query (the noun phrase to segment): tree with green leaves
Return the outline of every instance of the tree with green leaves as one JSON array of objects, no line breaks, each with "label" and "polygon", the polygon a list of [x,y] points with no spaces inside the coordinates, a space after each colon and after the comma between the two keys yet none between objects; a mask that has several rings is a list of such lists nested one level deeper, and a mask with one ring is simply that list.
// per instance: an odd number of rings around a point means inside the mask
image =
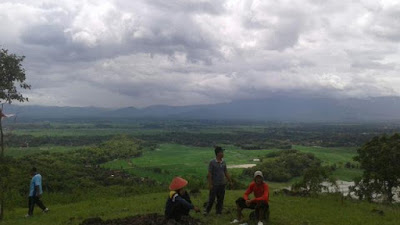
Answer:
[{"label": "tree with green leaves", "polygon": [[[0,109],[0,145],[1,149],[0,160],[0,165],[5,168],[1,168],[3,172],[5,171],[9,171],[8,165],[5,161],[4,150],[4,136],[2,124],[2,120],[5,116],[3,112],[3,104],[6,103],[11,104],[14,100],[21,102],[28,101],[28,98],[24,97],[20,91],[20,90],[25,89],[30,89],[31,86],[25,82],[26,78],[25,71],[22,65],[22,63],[25,57],[23,56],[17,56],[16,54],[12,54],[8,53],[8,50],[2,49],[0,51],[0,103],[2,106]],[[1,174],[0,179],[0,221],[4,215],[4,204],[5,194],[8,188],[6,180],[8,179],[9,173],[6,172],[5,174]]]},{"label": "tree with green leaves", "polygon": [[365,198],[370,201],[375,197],[382,196],[387,202],[391,203],[395,194],[395,190],[400,187],[400,134],[395,134],[391,136],[384,135],[380,137],[375,137],[357,150],[358,154],[354,159],[360,163],[360,168],[364,170],[362,177],[356,181],[355,193],[361,198]]},{"label": "tree with green leaves", "polygon": [[331,177],[332,171],[330,167],[328,166],[321,166],[320,164],[316,164],[311,167],[306,169],[302,178],[297,182],[292,185],[292,190],[297,191],[302,191],[307,193],[311,195],[316,195],[322,192],[323,190],[328,191],[329,187],[323,185],[323,182],[326,182],[331,185],[337,187],[335,178]]},{"label": "tree with green leaves", "polygon": [[0,103],[12,103],[12,101],[16,100],[20,102],[28,101],[28,98],[24,97],[17,87],[24,89],[30,89],[31,86],[25,82],[26,77],[24,68],[22,66],[22,62],[26,56],[18,56],[15,54],[9,54],[7,50],[3,49],[0,52],[0,78],[1,76],[0,85]]},{"label": "tree with green leaves", "polygon": [[[18,56],[15,54],[9,54],[8,50],[2,49],[0,51],[0,103],[3,105],[5,103],[11,104],[15,100],[21,102],[28,101],[28,98],[24,97],[20,91],[22,89],[30,89],[31,86],[25,82],[26,77],[24,68],[22,66],[22,62],[25,57],[23,56]],[[1,107],[0,112],[0,132],[1,156],[0,160],[4,157],[4,153],[3,132],[1,120],[4,116],[3,111],[3,107]]]}]

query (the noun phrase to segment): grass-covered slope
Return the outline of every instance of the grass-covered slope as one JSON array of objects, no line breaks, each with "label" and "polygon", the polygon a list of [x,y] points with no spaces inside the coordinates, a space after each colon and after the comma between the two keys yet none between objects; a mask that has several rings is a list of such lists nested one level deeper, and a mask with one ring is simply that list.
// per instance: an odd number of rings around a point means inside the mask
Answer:
[{"label": "grass-covered slope", "polygon": [[[271,195],[270,201],[271,213],[270,224],[283,225],[298,225],[302,224],[325,225],[347,225],[351,224],[358,225],[397,225],[400,218],[400,206],[388,206],[370,203],[346,200],[342,200],[340,196],[321,196],[317,198],[290,197],[278,195]],[[85,201],[73,204],[57,205],[48,205],[51,211],[47,214],[40,213],[37,207],[33,218],[24,218],[27,209],[23,208],[18,208],[13,211],[7,211],[5,219],[0,225],[21,225],[25,224],[34,225],[79,225],[84,219],[92,217],[100,217],[103,219],[108,219],[121,218],[140,214],[155,213],[163,214],[167,192],[161,193],[148,194],[122,198],[99,198],[89,201]],[[234,200],[238,197],[242,195],[243,191],[227,191],[223,215],[219,217],[215,217],[214,211],[207,217],[191,212],[192,216],[203,221],[203,224],[217,225],[218,224],[228,224],[235,216],[235,209]],[[203,190],[199,196],[192,196],[194,204],[200,206],[207,198],[207,191]],[[244,214],[247,219],[250,212],[248,209]]]}]

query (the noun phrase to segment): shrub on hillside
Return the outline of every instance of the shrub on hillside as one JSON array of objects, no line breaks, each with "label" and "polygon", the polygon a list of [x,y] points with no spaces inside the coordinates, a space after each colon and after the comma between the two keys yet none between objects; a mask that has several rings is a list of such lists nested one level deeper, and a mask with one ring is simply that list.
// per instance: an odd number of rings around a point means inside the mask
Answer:
[{"label": "shrub on hillside", "polygon": [[263,162],[255,167],[244,170],[244,174],[248,176],[252,176],[255,171],[259,170],[263,172],[265,179],[269,181],[284,182],[289,181],[291,178],[296,177],[303,175],[305,170],[314,166],[319,166],[322,162],[312,154],[308,153],[302,153],[296,150],[284,150],[282,151],[269,153],[266,157],[270,159]]},{"label": "shrub on hillside", "polygon": [[334,179],[330,177],[331,173],[332,172],[330,167],[326,166],[325,167],[318,165],[313,165],[312,167],[308,168],[304,171],[304,174],[301,180],[297,182],[292,185],[292,190],[297,191],[304,191],[307,193],[312,194],[316,194],[321,193],[323,190],[328,188],[321,184],[324,182],[328,182],[333,184],[336,185],[336,183]]}]

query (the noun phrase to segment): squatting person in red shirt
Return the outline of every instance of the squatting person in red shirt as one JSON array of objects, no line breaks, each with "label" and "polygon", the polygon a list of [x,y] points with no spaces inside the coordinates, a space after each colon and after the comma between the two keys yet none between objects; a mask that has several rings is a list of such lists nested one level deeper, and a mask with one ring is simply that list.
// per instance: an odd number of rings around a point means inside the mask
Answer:
[{"label": "squatting person in red shirt", "polygon": [[[242,197],[236,200],[237,210],[237,218],[231,223],[237,223],[241,222],[243,217],[242,210],[245,208],[255,209],[255,216],[258,221],[258,225],[263,225],[264,218],[269,219],[269,189],[268,184],[264,182],[264,178],[261,171],[256,171],[254,174],[254,181],[251,182],[248,188]],[[250,200],[249,195],[254,192],[254,198]]]}]

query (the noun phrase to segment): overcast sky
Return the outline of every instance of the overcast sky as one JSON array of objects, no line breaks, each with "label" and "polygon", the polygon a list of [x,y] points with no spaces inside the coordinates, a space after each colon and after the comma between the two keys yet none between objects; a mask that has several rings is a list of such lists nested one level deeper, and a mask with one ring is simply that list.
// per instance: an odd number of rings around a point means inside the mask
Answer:
[{"label": "overcast sky", "polygon": [[120,107],[130,106],[141,107],[158,104],[185,105],[227,102],[239,99],[264,98],[278,93],[341,97],[366,97],[400,95],[400,0],[355,0],[351,1],[321,0],[284,1],[274,0],[245,1],[235,0],[226,1],[162,0],[0,0],[0,47],[17,54],[26,56],[24,63],[28,81],[33,87],[27,94],[31,104],[42,105]]}]

